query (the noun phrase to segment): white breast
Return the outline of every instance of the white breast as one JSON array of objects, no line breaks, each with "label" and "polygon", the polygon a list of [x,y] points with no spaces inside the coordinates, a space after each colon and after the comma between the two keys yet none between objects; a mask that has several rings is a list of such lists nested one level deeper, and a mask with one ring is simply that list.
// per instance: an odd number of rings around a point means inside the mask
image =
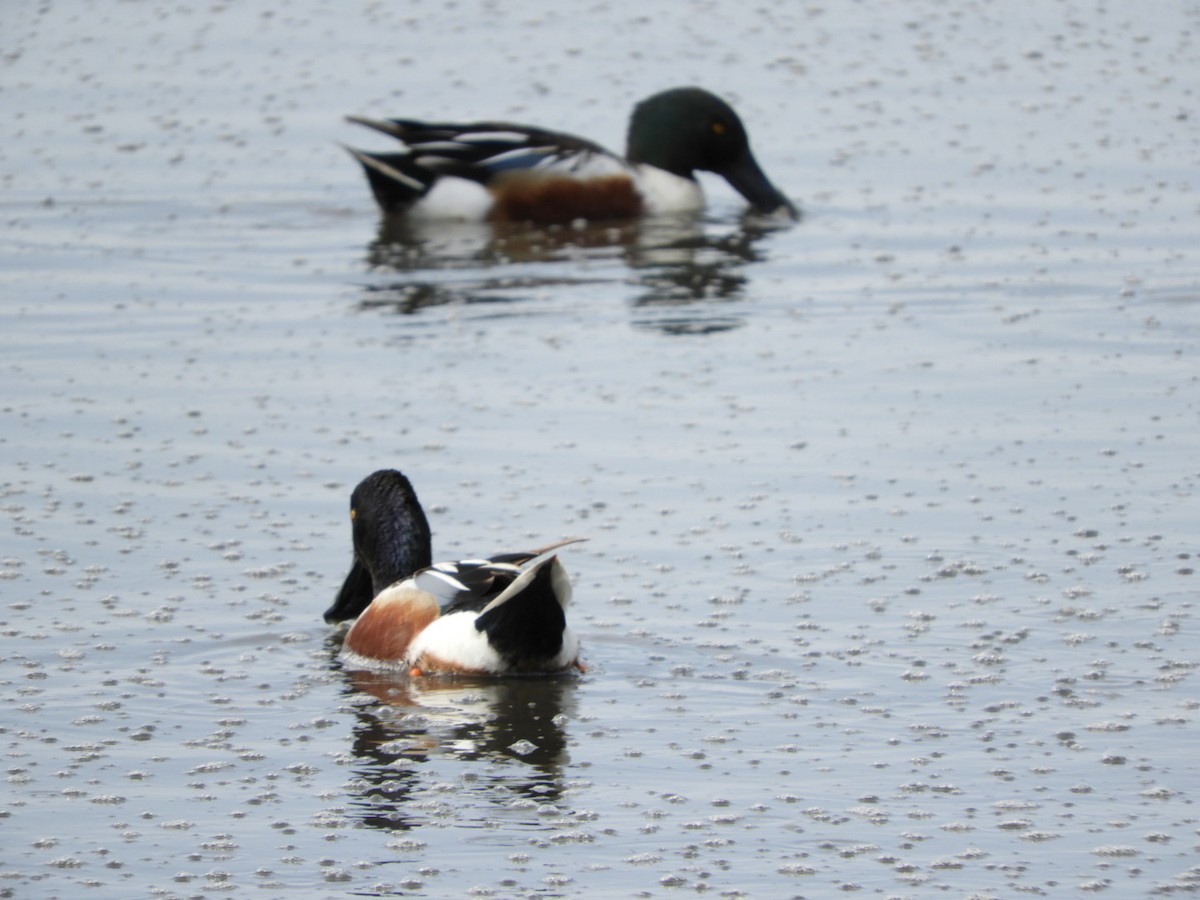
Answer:
[{"label": "white breast", "polygon": [[698,182],[692,179],[680,177],[661,169],[647,165],[637,165],[637,185],[645,203],[647,215],[656,215],[696,211],[702,209],[705,204],[703,192]]}]

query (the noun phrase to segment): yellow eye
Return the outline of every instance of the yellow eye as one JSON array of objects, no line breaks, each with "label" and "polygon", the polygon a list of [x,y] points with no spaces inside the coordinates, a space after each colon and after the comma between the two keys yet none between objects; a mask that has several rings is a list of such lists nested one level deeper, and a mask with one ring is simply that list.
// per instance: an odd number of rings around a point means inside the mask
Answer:
[{"label": "yellow eye", "polygon": [[722,136],[726,133],[727,127],[724,122],[717,122],[713,123],[712,130],[715,135]]},{"label": "yellow eye", "polygon": [[356,509],[352,508],[350,511],[350,517],[353,522],[356,518],[357,513]]}]

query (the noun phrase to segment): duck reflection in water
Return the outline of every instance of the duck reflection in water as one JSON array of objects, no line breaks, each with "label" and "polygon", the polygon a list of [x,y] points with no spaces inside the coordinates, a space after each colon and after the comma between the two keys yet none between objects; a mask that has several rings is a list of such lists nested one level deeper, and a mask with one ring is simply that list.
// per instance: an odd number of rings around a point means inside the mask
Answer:
[{"label": "duck reflection in water", "polygon": [[[566,723],[574,716],[576,677],[539,677],[420,679],[369,671],[344,671],[347,695],[356,715],[352,746],[356,796],[351,802],[351,816],[369,827],[403,831],[426,824],[435,813],[436,785],[446,782],[445,761],[487,764],[469,767],[472,778],[456,780],[456,816],[460,821],[474,806],[482,806],[481,819],[500,809],[511,810],[515,801],[526,801],[532,807],[558,802],[563,790],[562,775],[568,760]],[[426,770],[437,766],[435,775]]]},{"label": "duck reflection in water", "polygon": [[[521,223],[438,222],[436,227],[402,217],[383,216],[376,240],[367,249],[367,263],[373,271],[405,276],[366,284],[357,306],[360,311],[379,310],[408,315],[436,306],[493,304],[495,313],[506,305],[518,305],[539,289],[587,284],[612,279],[601,275],[604,261],[621,261],[633,277],[620,279],[624,291],[631,281],[635,291],[631,301],[635,326],[679,334],[729,330],[741,326],[744,315],[733,306],[744,298],[751,266],[765,259],[763,240],[787,224],[746,213],[732,229],[720,231],[696,213],[609,222],[584,222],[563,226],[540,226]],[[518,275],[509,267],[530,263],[546,265],[544,274],[525,266]],[[578,262],[594,264],[581,269]]]}]

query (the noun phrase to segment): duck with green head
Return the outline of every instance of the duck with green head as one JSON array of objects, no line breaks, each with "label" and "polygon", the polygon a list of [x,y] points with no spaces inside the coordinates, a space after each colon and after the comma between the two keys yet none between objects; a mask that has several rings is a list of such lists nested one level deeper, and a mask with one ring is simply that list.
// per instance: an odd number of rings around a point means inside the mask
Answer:
[{"label": "duck with green head", "polygon": [[402,119],[375,120],[350,116],[350,120],[394,137],[405,146],[402,151],[381,153],[349,149],[364,169],[377,202],[385,213],[424,218],[448,218],[553,224],[699,211],[705,201],[695,173],[705,171],[721,176],[746,199],[755,213],[796,219],[800,215],[791,201],[768,179],[752,153],[746,129],[731,105],[705,89],[683,86],[656,94],[636,104],[630,121],[624,158],[586,139],[539,128],[498,121],[447,123]]}]

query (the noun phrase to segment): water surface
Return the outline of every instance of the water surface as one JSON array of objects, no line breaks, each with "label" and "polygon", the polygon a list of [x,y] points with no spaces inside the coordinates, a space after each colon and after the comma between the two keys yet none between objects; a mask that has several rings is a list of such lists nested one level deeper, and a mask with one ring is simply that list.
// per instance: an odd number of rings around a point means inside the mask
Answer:
[{"label": "water surface", "polygon": [[[26,7],[12,14],[2,91],[13,119],[0,156],[4,219],[0,341],[4,361],[0,689],[7,786],[0,802],[0,890],[12,896],[830,896],[1141,896],[1195,891],[1197,351],[1200,346],[1195,177],[1195,11],[1143,3],[1137,17],[1064,3],[1020,11],[931,3],[771,9],[696,4],[677,22],[604,6],[578,10],[472,4],[421,11],[305,0],[268,11],[135,5]],[[724,184],[707,182],[711,208],[699,220],[539,232],[455,228],[415,233],[379,222],[364,182],[336,142],[366,141],[340,115],[497,116],[556,126],[618,147],[633,101],[670,84],[718,88],[742,111],[765,169],[807,213],[793,228],[752,220]],[[343,671],[321,616],[349,563],[348,494],[361,476],[383,465],[405,469],[431,515],[437,556],[470,555],[586,534],[591,540],[566,552],[589,671],[579,678],[488,682],[384,679]]]}]

